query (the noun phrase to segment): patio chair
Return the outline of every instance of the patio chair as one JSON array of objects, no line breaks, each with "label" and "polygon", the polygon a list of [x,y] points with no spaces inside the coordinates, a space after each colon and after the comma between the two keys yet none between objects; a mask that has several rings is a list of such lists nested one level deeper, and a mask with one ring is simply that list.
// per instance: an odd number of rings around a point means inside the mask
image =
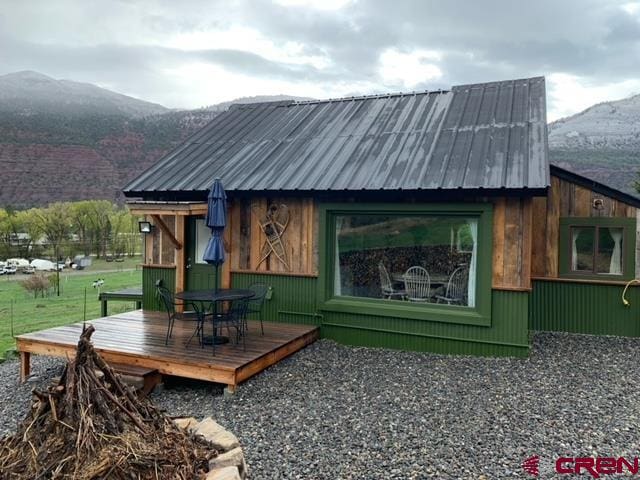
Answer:
[{"label": "patio chair", "polygon": [[[177,302],[172,292],[165,287],[157,284],[156,289],[157,294],[167,313],[168,319],[168,323],[165,341],[165,345],[168,345],[169,338],[171,338],[175,320],[196,321],[196,329],[189,339],[186,345],[188,346],[194,336],[197,336],[200,343],[202,339],[202,316],[196,304],[184,304]],[[179,305],[188,306],[194,310],[180,312],[175,308]]]},{"label": "patio chair", "polygon": [[[244,332],[249,299],[232,300],[226,311],[222,313],[216,313],[206,314],[204,318],[211,318],[214,340],[217,329],[221,329],[226,327],[228,336],[230,336],[232,327],[236,330],[236,346],[242,337],[243,345],[243,350],[246,350],[246,336]],[[212,343],[213,355],[215,355],[215,339]]]},{"label": "patio chair", "polygon": [[462,266],[455,269],[449,278],[444,295],[436,295],[436,299],[437,303],[445,302],[449,305],[455,304],[464,305],[467,294],[469,269],[465,266]]},{"label": "patio chair", "polygon": [[386,268],[382,262],[379,262],[378,266],[380,278],[380,285],[383,298],[387,299],[391,299],[395,298],[404,299],[407,295],[405,290],[395,289]]},{"label": "patio chair", "polygon": [[418,266],[413,266],[408,269],[403,276],[406,294],[406,298],[410,301],[415,302],[429,302],[431,297],[431,287],[430,276],[428,272],[425,268]]},{"label": "patio chair", "polygon": [[[247,315],[257,313],[261,328],[261,334],[264,335],[263,321],[262,312],[268,291],[269,291],[269,286],[263,283],[253,283],[247,288],[254,292],[254,296],[248,300],[247,309]],[[248,327],[245,320],[245,331]]]}]

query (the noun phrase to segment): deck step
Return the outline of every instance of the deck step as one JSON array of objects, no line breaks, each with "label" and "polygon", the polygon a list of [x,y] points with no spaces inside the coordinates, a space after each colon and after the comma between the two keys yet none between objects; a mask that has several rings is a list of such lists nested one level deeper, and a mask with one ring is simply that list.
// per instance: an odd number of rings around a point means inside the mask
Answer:
[{"label": "deck step", "polygon": [[156,386],[162,382],[162,376],[156,369],[124,364],[110,363],[111,368],[122,376],[123,380],[130,385],[132,385],[141,395],[146,396],[150,394]]}]

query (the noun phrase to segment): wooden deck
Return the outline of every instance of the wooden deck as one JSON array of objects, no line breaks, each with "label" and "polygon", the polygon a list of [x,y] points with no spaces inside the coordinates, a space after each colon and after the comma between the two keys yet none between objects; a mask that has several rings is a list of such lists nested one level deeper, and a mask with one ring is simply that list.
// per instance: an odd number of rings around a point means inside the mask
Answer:
[{"label": "wooden deck", "polygon": [[[184,346],[196,327],[192,322],[176,322],[170,344],[165,346],[167,322],[166,313],[137,310],[89,321],[96,329],[92,338],[95,348],[107,362],[157,369],[159,373],[226,384],[232,393],[238,384],[313,342],[319,337],[319,328],[312,326],[264,322],[264,337],[260,333],[260,322],[250,321],[245,351],[242,345],[229,344],[217,345],[213,356],[211,346],[200,347],[195,339],[189,347]],[[64,357],[72,357],[82,329],[82,322],[21,335],[16,338],[17,348],[21,356],[21,379],[25,380],[29,373],[30,354]]]}]

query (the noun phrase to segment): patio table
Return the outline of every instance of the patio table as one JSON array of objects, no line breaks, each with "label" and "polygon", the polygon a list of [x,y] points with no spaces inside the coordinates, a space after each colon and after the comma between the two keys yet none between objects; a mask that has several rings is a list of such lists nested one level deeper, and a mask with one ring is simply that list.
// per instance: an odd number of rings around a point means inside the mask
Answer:
[{"label": "patio table", "polygon": [[[219,302],[249,299],[254,296],[254,292],[248,289],[228,288],[222,288],[218,289],[209,289],[185,291],[181,292],[175,294],[176,299],[180,299],[184,301],[194,302],[198,302],[202,304],[211,302],[216,305],[214,315],[218,310],[217,306]],[[214,342],[217,344],[227,343],[229,341],[228,337],[223,336],[219,336],[215,332],[213,337],[209,337],[205,336],[203,331],[202,340],[204,344]]]},{"label": "patio table", "polygon": [[[430,279],[431,285],[439,286],[447,284],[449,280],[449,276],[442,274],[430,274]],[[393,273],[392,278],[394,282],[403,283],[404,281],[404,273]]]}]

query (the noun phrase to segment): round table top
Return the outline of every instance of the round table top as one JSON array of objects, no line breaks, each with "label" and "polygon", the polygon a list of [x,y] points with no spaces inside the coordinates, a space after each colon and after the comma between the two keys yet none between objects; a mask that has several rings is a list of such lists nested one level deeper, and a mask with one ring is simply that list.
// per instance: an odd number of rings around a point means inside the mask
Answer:
[{"label": "round table top", "polygon": [[235,288],[225,289],[221,288],[219,289],[193,290],[176,293],[175,297],[179,299],[193,301],[213,302],[214,301],[228,301],[245,299],[253,297],[255,295],[253,291],[248,289],[241,289]]}]

